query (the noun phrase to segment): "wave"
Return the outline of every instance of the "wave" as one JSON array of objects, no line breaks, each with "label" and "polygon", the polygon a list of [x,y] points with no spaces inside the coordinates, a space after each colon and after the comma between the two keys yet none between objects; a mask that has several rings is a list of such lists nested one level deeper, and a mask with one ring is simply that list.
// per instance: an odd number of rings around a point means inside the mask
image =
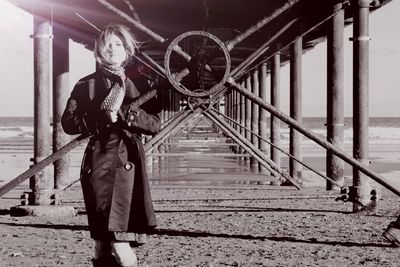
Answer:
[{"label": "wave", "polygon": [[25,126],[21,126],[17,127],[0,127],[0,139],[7,138],[14,138],[18,137],[29,138],[33,138],[33,134],[34,130],[33,127]]},{"label": "wave", "polygon": [[[371,144],[376,143],[376,144],[385,143],[400,143],[400,127],[369,127],[369,140]],[[33,138],[33,127],[27,126],[13,126],[11,127],[0,127],[0,138],[15,138],[20,137],[29,138]],[[351,143],[353,139],[353,132],[352,128],[348,128],[344,130],[344,143]],[[289,139],[289,128],[285,127],[286,128],[281,128],[281,140],[286,143]],[[318,128],[314,129],[310,129],[313,133],[324,139],[326,138],[326,129]],[[307,143],[309,142],[313,143],[314,142],[305,137],[303,142]],[[50,127],[49,131],[51,134],[52,128]],[[267,129],[267,133],[269,136],[269,129]]]},{"label": "wave", "polygon": [[[400,144],[400,128],[396,127],[369,127],[369,144]],[[344,143],[353,143],[353,128],[349,128],[344,130],[344,136],[343,134]],[[289,128],[281,129],[281,138],[283,142],[289,142],[290,132]],[[310,129],[313,133],[322,138],[326,139],[327,134],[325,129]],[[314,143],[306,137],[303,138],[303,143]]]}]

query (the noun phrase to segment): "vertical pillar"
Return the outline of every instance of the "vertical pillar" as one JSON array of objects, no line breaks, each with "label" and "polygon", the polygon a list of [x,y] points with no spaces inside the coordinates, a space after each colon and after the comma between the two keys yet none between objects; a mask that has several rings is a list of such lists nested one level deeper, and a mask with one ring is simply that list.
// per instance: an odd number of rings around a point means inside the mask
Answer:
[{"label": "vertical pillar", "polygon": [[[280,53],[278,52],[273,56],[271,70],[271,105],[280,110]],[[271,135],[271,143],[280,148],[280,120],[275,116],[271,115],[270,129]],[[276,147],[271,146],[271,158],[276,165],[280,168],[280,152]]]},{"label": "vertical pillar", "polygon": [[167,98],[168,112],[168,116],[167,114],[168,119],[172,117],[172,113],[173,107],[172,98],[173,90],[171,89],[169,90],[168,91]]},{"label": "vertical pillar", "polygon": [[[232,90],[230,90],[230,118],[233,119],[234,119],[234,111],[235,105],[234,100],[235,102],[234,95],[234,91]],[[230,122],[230,124],[232,127],[236,127],[235,126],[233,122]]]},{"label": "vertical pillar", "polygon": [[[342,3],[338,2],[333,7],[333,11],[337,14],[331,19],[327,42],[327,140],[335,146],[343,150],[344,146],[343,142],[344,130],[344,41],[344,11],[342,8]],[[327,149],[326,164],[327,176],[342,185],[344,184],[344,162]],[[326,187],[327,190],[338,189],[334,184],[327,180]]]},{"label": "vertical pillar", "polygon": [[[230,118],[233,119],[234,119],[234,111],[235,105],[234,101],[235,101],[234,95],[234,91],[232,90],[230,90]],[[231,122],[232,127],[234,127],[234,124]]]},{"label": "vertical pillar", "polygon": [[[369,124],[369,103],[368,98],[369,84],[369,59],[368,55],[369,49],[369,0],[358,0],[353,2],[355,3],[355,10],[353,32],[353,119],[353,138],[354,142],[353,149],[353,157],[358,160],[367,165],[369,164],[369,150],[368,146]],[[358,203],[353,203],[353,211],[359,211],[370,202],[370,180],[354,167],[353,172],[353,184],[355,191],[356,199]]]},{"label": "vertical pillar", "polygon": [[171,114],[170,113],[171,117],[174,116],[175,112],[175,91],[173,90],[171,90],[170,100],[171,106],[171,112],[170,110]]},{"label": "vertical pillar", "polygon": [[[267,135],[267,115],[268,115],[266,110],[260,107],[259,112],[259,133],[261,137],[259,140],[259,145],[260,149],[264,154],[268,154],[268,148],[267,143],[263,140],[267,140],[268,136]],[[261,64],[260,71],[260,98],[267,102],[267,86],[267,65],[265,62]],[[261,165],[260,166],[260,172],[267,174],[269,173],[265,167]]]},{"label": "vertical pillar", "polygon": [[[295,41],[291,46],[290,65],[290,116],[295,120],[300,123],[302,122],[302,109],[301,105],[302,101],[302,37],[298,37]],[[298,160],[302,161],[302,151],[301,153],[302,145],[302,135],[291,127],[290,130],[290,146],[289,150],[291,155],[292,155]],[[302,181],[302,166],[297,162],[291,158],[289,160],[289,174],[295,179]]]},{"label": "vertical pillar", "polygon": [[[234,90],[229,90],[229,118],[232,119],[233,119],[234,113]],[[232,140],[230,140],[231,144],[230,148],[234,153],[234,146],[232,144],[235,142]],[[234,123],[233,122],[229,120],[228,122],[230,126],[235,127]]]},{"label": "vertical pillar", "polygon": [[178,93],[174,91],[174,108],[175,106],[174,111],[174,116],[179,110],[179,97]]},{"label": "vertical pillar", "polygon": [[[170,87],[168,91],[167,89],[164,96],[165,104],[165,117],[164,117],[166,121],[170,121],[169,120],[171,116],[171,93],[172,89]],[[170,143],[170,137],[168,137],[165,141],[165,142]],[[165,146],[165,151],[168,151],[168,145]]]},{"label": "vertical pillar", "polygon": [[[233,91],[235,95],[235,122],[238,123],[240,122],[240,95],[238,91],[234,90]],[[240,131],[240,128],[238,124],[235,124],[235,129],[238,131]]]},{"label": "vertical pillar", "polygon": [[[69,40],[65,33],[61,29],[60,25],[55,24],[54,27],[53,58],[53,152],[58,150],[70,141],[69,136],[64,133],[61,124],[61,117],[70,93],[69,86]],[[54,185],[55,189],[62,189],[71,184],[69,176],[70,156],[67,154],[54,162]]]},{"label": "vertical pillar", "polygon": [[[229,90],[225,96],[225,111],[226,116],[230,118],[230,96],[231,92]],[[228,124],[230,124],[230,121],[228,121]]]},{"label": "vertical pillar", "polygon": [[[251,136],[251,142],[254,146],[259,147],[258,144],[258,138],[255,134],[259,134],[259,126],[258,128],[259,120],[259,108],[257,104],[253,102],[251,102],[251,130],[253,133]],[[258,71],[259,70],[255,69],[252,74],[252,92],[255,96],[259,96],[259,82]],[[254,171],[258,171],[258,162],[253,158],[251,158],[251,165],[254,169]]]},{"label": "vertical pillar", "polygon": [[162,109],[161,112],[160,117],[162,125],[166,120],[166,109],[165,92],[167,90],[161,90],[160,94],[159,96],[161,100],[160,99]]},{"label": "vertical pillar", "polygon": [[175,95],[174,99],[175,107],[174,114],[175,116],[177,112],[178,113],[180,107],[179,104],[180,100],[179,102],[179,94],[176,92],[174,92],[174,97]]},{"label": "vertical pillar", "polygon": [[[234,97],[234,111],[233,118],[235,122],[234,125],[234,129],[237,131],[241,130],[240,129],[239,125],[237,124],[239,121],[239,103],[240,97],[239,93],[235,90],[232,90]],[[235,143],[234,149],[235,153],[239,153],[239,148]]]},{"label": "vertical pillar", "polygon": [[[155,173],[159,172],[160,156],[154,156],[153,159],[152,172]],[[154,146],[153,151],[151,152],[158,154],[159,154],[158,146]]]},{"label": "vertical pillar", "polygon": [[[240,133],[242,137],[245,137],[245,129],[242,127],[245,126],[245,99],[244,95],[241,94],[239,95],[240,99],[239,109],[240,111],[240,120],[239,122],[241,127],[240,128]],[[239,149],[239,153],[243,154],[245,152],[243,148],[241,146]],[[244,87],[245,89],[245,81],[242,81],[241,85],[243,89]],[[242,160],[245,158],[239,158]]]},{"label": "vertical pillar", "polygon": [[[251,132],[248,130],[251,129],[251,100],[248,98],[246,98],[245,103],[245,124],[246,132],[245,136],[247,140],[251,141]],[[250,91],[251,91],[251,77],[249,74],[246,79],[246,89]],[[244,158],[246,159],[246,163],[250,163],[250,158]]]},{"label": "vertical pillar", "polygon": [[[34,45],[34,156],[33,160],[35,164],[50,154],[50,114],[51,68],[51,47],[52,39],[51,24],[48,18],[40,16],[34,16],[34,35],[33,33]],[[48,168],[46,168],[32,177],[30,181],[30,187],[32,191],[29,198],[29,204],[34,205],[46,205],[51,204],[50,197],[53,192],[54,184],[53,178],[49,174]]]}]

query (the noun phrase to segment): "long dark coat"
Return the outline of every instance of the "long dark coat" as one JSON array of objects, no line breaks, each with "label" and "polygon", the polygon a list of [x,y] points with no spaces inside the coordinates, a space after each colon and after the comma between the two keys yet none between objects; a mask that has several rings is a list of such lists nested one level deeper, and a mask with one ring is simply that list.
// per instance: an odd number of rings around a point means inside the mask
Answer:
[{"label": "long dark coat", "polygon": [[118,112],[118,122],[110,126],[100,106],[113,84],[118,81],[116,76],[97,71],[79,81],[74,88],[68,101],[62,117],[62,126],[67,134],[93,134],[85,151],[81,171],[81,181],[88,218],[91,237],[97,240],[103,239],[120,240],[134,240],[134,233],[146,233],[157,226],[151,199],[145,161],[145,156],[141,139],[141,134],[156,134],[160,129],[160,120],[157,113],[160,106],[155,98],[147,102],[136,111],[135,116],[126,116],[129,105],[136,99],[150,89],[149,82],[143,77],[138,77],[126,80],[126,92],[123,104]]}]

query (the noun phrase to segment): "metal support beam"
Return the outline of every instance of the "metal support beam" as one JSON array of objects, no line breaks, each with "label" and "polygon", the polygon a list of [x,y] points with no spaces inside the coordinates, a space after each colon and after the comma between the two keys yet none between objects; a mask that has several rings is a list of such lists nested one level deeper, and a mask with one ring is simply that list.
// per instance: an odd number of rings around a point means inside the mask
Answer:
[{"label": "metal support beam", "polygon": [[[246,98],[245,103],[245,123],[246,129],[251,129],[251,103],[252,101],[248,98]],[[245,90],[251,92],[251,77],[249,74],[246,79],[246,85]],[[246,131],[245,136],[247,140],[251,140],[251,135],[250,131]],[[245,160],[249,163],[251,161],[246,158]]]},{"label": "metal support beam", "polygon": [[[240,102],[239,106],[240,114],[240,118],[239,123],[244,126],[245,124],[245,97],[238,92],[239,94]],[[245,137],[246,133],[245,129],[244,128],[240,128],[240,133],[242,137]],[[244,153],[244,149],[241,147],[239,147],[239,153],[242,154]],[[245,81],[241,81],[243,82],[241,84],[243,88],[245,85]]]},{"label": "metal support beam", "polygon": [[[234,109],[233,111],[234,107],[234,93],[231,89],[229,92],[229,118],[233,119]],[[229,124],[233,125],[232,123]]]},{"label": "metal support beam", "polygon": [[[333,5],[333,11],[336,15],[331,19],[327,42],[327,125],[327,140],[340,149],[344,148],[343,140],[344,132],[344,38],[344,12],[341,1]],[[340,185],[344,185],[344,161],[334,155],[331,151],[327,150],[326,155],[326,166],[327,176],[335,181]],[[327,179],[326,188],[327,190],[340,189],[328,180]]]},{"label": "metal support beam", "polygon": [[[264,109],[259,109],[259,134],[262,138],[258,140],[260,150],[266,155],[268,154],[268,146],[266,142],[261,139],[267,139],[267,118],[268,112]],[[264,100],[265,101],[267,101],[267,92],[268,88],[267,81],[267,65],[266,63],[262,63],[260,69],[260,73],[259,77],[260,81],[260,98]],[[260,166],[260,172],[265,173],[267,173],[267,171],[261,164]]]},{"label": "metal support beam", "polygon": [[[259,109],[258,105],[254,102],[251,102],[251,131],[252,131],[258,134],[259,132]],[[251,91],[254,95],[259,96],[259,83],[258,70],[254,70],[252,74],[252,86]],[[250,163],[251,161],[251,166],[253,171],[258,171],[258,167],[259,165],[257,161],[252,158],[251,157]],[[258,139],[257,135],[252,134],[251,137],[251,143],[258,148],[259,148]]]},{"label": "metal support beam", "polygon": [[256,102],[261,108],[264,108],[272,114],[279,118],[284,122],[295,129],[308,138],[312,140],[318,144],[326,149],[331,150],[334,154],[353,166],[357,167],[359,170],[389,190],[398,196],[400,196],[400,190],[387,180],[381,175],[375,172],[370,169],[365,165],[351,156],[347,154],[342,150],[334,146],[325,139],[320,137],[316,134],[306,129],[300,124],[295,120],[288,116],[265,101],[258,97],[254,95],[245,88],[243,88],[237,83],[232,79],[228,79],[228,83],[236,90],[247,97],[252,101]]},{"label": "metal support beam", "polygon": [[[56,24],[54,26],[53,59],[53,135],[53,153],[55,152],[65,145],[70,141],[70,137],[65,134],[61,125],[61,117],[67,101],[69,94],[69,40],[66,34],[61,29],[60,25]],[[69,178],[70,154],[67,154],[54,162],[54,189],[62,189],[74,182]]]},{"label": "metal support beam", "polygon": [[151,138],[144,146],[145,152],[149,152],[151,148],[156,145],[157,146],[171,135],[173,134],[171,133],[176,131],[174,130],[179,130],[180,127],[195,114],[190,110],[186,110],[180,113],[179,113],[172,119],[170,123],[163,128],[159,133]]},{"label": "metal support beam", "polygon": [[[34,52],[34,158],[33,160],[35,164],[44,158],[50,155],[50,114],[51,66],[51,52],[52,34],[50,21],[46,18],[41,16],[34,16],[34,32],[33,36]],[[46,205],[51,204],[50,197],[53,192],[54,182],[47,169],[44,169],[32,177],[30,181],[30,187],[32,191],[29,197],[29,205]]]},{"label": "metal support beam", "polygon": [[239,136],[241,135],[221,119],[219,117],[217,113],[212,110],[208,110],[203,114],[206,116],[216,124],[228,135],[236,142],[241,146],[254,158],[261,164],[265,167],[272,173],[274,173],[274,177],[281,177],[293,184],[297,189],[301,189],[301,187],[296,181],[296,180],[289,176],[287,172],[279,168],[267,157],[255,146],[248,140]]},{"label": "metal support beam", "polygon": [[[271,67],[271,105],[278,110],[280,109],[280,53],[276,53],[272,58]],[[272,113],[270,119],[271,120],[270,125],[271,140],[272,144],[276,146],[276,147],[280,147],[280,120],[275,116]],[[271,158],[275,163],[280,168],[280,151],[271,145]]]},{"label": "metal support beam", "polygon": [[230,102],[231,91],[229,91],[225,96],[225,113],[229,118],[230,116],[230,108],[231,106],[230,104],[231,100]]},{"label": "metal support beam", "polygon": [[[233,90],[230,90],[234,93],[235,97],[235,121],[240,121],[240,95],[237,91]],[[241,129],[237,126],[235,126],[236,130],[237,130]]]},{"label": "metal support beam", "polygon": [[[279,147],[276,146],[266,139],[261,138],[261,136],[258,137],[261,139],[263,139],[263,141],[268,143],[272,147],[278,150],[289,157],[290,157],[297,161],[297,162],[313,172],[326,180],[330,180],[332,183],[336,184],[336,182],[313,168],[298,160],[288,153],[287,153]],[[210,110],[212,110],[222,116],[226,119],[228,118],[223,114],[218,111],[214,108]],[[245,127],[239,124],[238,126],[243,129]],[[240,136],[241,138],[242,140],[242,136]],[[337,186],[341,186],[339,185],[337,184]]]},{"label": "metal support beam", "polygon": [[[300,124],[302,123],[302,37],[298,37],[291,46],[290,71],[290,116]],[[289,153],[299,160],[302,160],[302,137],[300,133],[296,131],[293,127],[290,127],[290,144]],[[292,159],[289,159],[289,172],[290,176],[301,181],[302,179],[302,166]]]},{"label": "metal support beam", "polygon": [[166,116],[166,106],[165,91],[167,90],[161,90],[160,95],[160,100],[161,104],[160,102],[162,108],[160,114],[161,123],[163,124],[168,120]]},{"label": "metal support beam", "polygon": [[[365,165],[369,165],[369,150],[368,146],[369,126],[369,103],[368,98],[369,84],[369,23],[369,0],[358,0],[354,2],[355,8],[353,32],[353,143],[353,157],[361,162]],[[370,203],[370,184],[369,179],[356,168],[353,168],[353,185],[355,188],[356,199],[358,203],[354,203],[353,207],[353,211],[358,211],[362,209]]]},{"label": "metal support beam", "polygon": [[173,111],[172,113],[173,108],[172,97],[172,89],[170,89],[169,91],[168,89],[167,98],[167,103],[168,107],[167,112],[167,117],[168,119],[172,117],[173,117]]},{"label": "metal support beam", "polygon": [[[233,118],[235,122],[239,121],[239,101],[240,95],[237,91],[233,90],[230,91],[233,93],[234,101],[234,111]],[[239,153],[238,148],[239,147],[233,146],[233,150],[235,153]],[[234,127],[236,131],[239,131],[241,129],[235,124],[233,124],[233,128]]]}]

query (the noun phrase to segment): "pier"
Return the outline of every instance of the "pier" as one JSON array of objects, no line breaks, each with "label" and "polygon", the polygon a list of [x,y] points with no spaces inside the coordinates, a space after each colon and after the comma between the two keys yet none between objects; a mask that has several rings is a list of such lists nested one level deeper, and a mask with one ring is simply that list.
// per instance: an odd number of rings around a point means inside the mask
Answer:
[{"label": "pier", "polygon": [[[10,266],[25,264],[28,257],[41,267],[58,265],[87,266],[93,245],[89,239],[83,200],[79,182],[80,162],[89,136],[68,137],[63,131],[60,120],[69,92],[69,39],[82,43],[89,49],[94,49],[93,39],[99,29],[111,22],[127,24],[144,43],[135,59],[146,66],[145,73],[164,81],[157,94],[162,100],[162,129],[158,135],[144,137],[150,183],[159,226],[149,235],[147,245],[138,248],[139,264],[146,266],[337,266],[379,265],[396,266],[398,259],[395,240],[387,240],[381,234],[389,229],[400,235],[400,228],[387,226],[399,216],[400,184],[381,175],[371,160],[375,148],[369,144],[369,14],[380,8],[390,8],[390,0],[317,1],[313,0],[265,1],[251,4],[245,1],[153,1],[108,1],[104,0],[38,1],[7,0],[34,16],[34,124],[33,140],[0,142],[0,153],[31,154],[31,166],[15,177],[3,181],[0,185],[0,224],[5,225],[0,232],[8,246],[3,249],[3,255],[15,255],[6,259]],[[303,113],[302,59],[303,55],[327,38],[327,99],[318,100],[327,102],[326,138],[304,126]],[[344,27],[353,23],[353,144],[345,144],[344,89]],[[290,114],[281,111],[280,70],[286,64],[290,65]],[[22,237],[30,235],[44,246],[33,252],[31,240],[26,247]],[[47,130],[52,124],[52,136]],[[49,102],[51,92],[54,102]],[[318,165],[325,165],[322,172]],[[50,230],[52,235],[42,233]]]}]

